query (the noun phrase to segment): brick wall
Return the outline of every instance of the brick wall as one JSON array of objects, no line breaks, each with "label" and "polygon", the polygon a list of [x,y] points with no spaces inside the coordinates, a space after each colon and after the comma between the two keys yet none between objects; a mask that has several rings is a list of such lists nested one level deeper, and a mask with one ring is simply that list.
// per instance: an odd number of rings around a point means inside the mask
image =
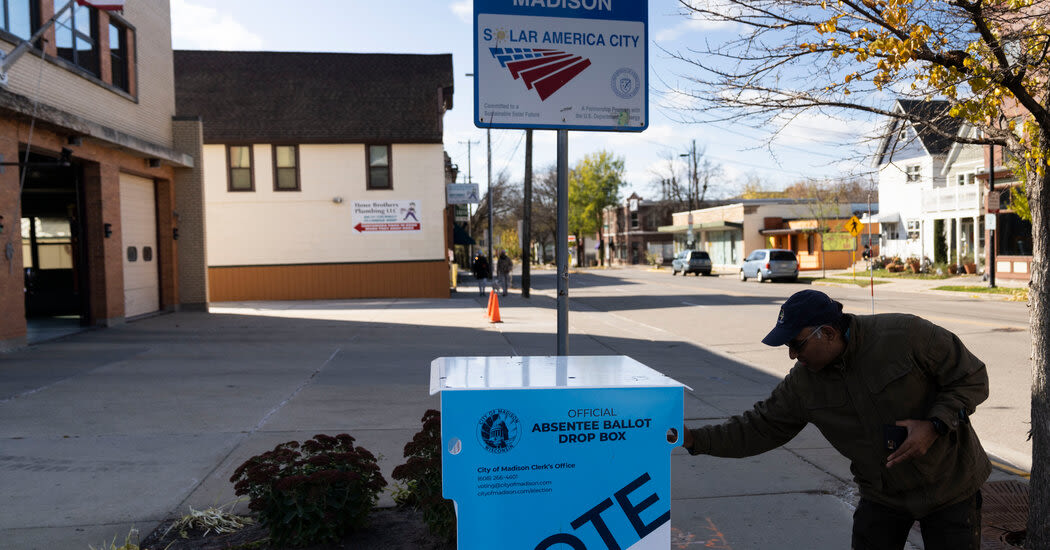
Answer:
[{"label": "brick wall", "polygon": [[[7,167],[0,176],[0,224],[4,224],[0,235],[0,313],[0,351],[19,347],[25,343],[26,327],[24,315],[24,282],[20,228],[20,211],[19,172],[17,168]],[[18,155],[17,140],[3,139],[0,142],[0,153],[5,161],[15,160]],[[15,125],[5,121],[0,121],[0,134],[9,136],[15,132]],[[8,261],[5,252],[9,244],[14,256]]]},{"label": "brick wall", "polygon": [[208,294],[208,275],[205,242],[205,209],[202,153],[203,125],[198,118],[177,118],[173,124],[175,149],[194,158],[194,168],[175,170],[175,209],[178,213],[176,224],[179,234],[177,243],[179,293],[182,309],[207,310]]}]

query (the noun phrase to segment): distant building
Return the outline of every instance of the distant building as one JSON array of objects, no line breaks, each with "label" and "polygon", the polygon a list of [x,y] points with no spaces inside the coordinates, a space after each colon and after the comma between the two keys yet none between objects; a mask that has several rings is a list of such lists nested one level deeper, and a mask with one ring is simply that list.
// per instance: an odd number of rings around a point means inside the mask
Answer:
[{"label": "distant building", "polygon": [[[201,191],[192,181],[193,151],[197,144],[191,126],[173,118],[175,114],[170,15],[167,2],[129,2],[121,15],[75,4],[11,68],[7,85],[0,90],[0,154],[7,165],[0,175],[0,319],[0,350],[25,344],[28,326],[41,317],[74,325],[110,326],[141,315],[176,309],[183,304],[203,304],[203,249],[193,222],[201,208],[192,198]],[[49,0],[3,2],[4,17],[0,19],[0,38],[7,52],[26,39],[68,2]]]},{"label": "distant building", "polygon": [[667,201],[648,201],[634,193],[620,205],[606,208],[603,213],[602,239],[605,247],[605,256],[610,265],[646,264],[649,253],[658,256],[662,263],[670,263],[674,256],[675,251],[672,237],[669,233],[659,231],[660,226],[670,222],[672,209],[671,203]]},{"label": "distant building", "polygon": [[809,203],[787,198],[730,200],[728,204],[686,212],[674,212],[672,225],[659,227],[659,231],[673,236],[675,252],[687,248],[690,232],[693,236],[692,248],[708,251],[715,268],[736,268],[751,251],[764,248],[781,248],[797,252],[801,269],[842,268],[848,267],[854,257],[859,261],[861,248],[868,242],[865,234],[854,238],[845,231],[844,225],[856,208],[853,204],[843,203],[832,209],[827,218],[819,221],[813,217],[814,208]]},{"label": "distant building", "polygon": [[450,168],[443,149],[443,113],[452,107],[453,81],[451,55],[175,51],[176,98],[179,116],[199,117],[203,126],[203,174],[206,204],[207,266],[211,301],[318,299],[378,297],[447,297],[449,293],[449,251],[452,247],[452,218],[446,210],[445,186]]}]

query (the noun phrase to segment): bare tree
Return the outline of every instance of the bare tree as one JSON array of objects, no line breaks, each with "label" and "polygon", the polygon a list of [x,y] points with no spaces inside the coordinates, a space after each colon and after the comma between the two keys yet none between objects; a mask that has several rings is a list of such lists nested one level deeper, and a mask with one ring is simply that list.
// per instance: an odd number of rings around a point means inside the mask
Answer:
[{"label": "bare tree", "polygon": [[[659,193],[660,200],[670,202],[678,211],[693,210],[704,207],[708,192],[715,186],[715,182],[723,175],[723,167],[706,156],[706,147],[697,148],[694,140],[689,151],[682,154],[666,153],[661,156],[662,164],[652,172],[654,176],[653,186]],[[684,168],[680,165],[685,156]]]}]

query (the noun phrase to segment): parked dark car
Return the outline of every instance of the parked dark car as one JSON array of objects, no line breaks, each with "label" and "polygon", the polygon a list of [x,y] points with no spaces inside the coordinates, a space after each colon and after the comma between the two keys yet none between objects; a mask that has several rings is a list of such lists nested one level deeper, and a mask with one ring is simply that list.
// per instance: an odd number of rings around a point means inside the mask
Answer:
[{"label": "parked dark car", "polygon": [[676,275],[679,271],[684,275],[691,273],[698,275],[710,275],[712,270],[712,262],[707,252],[694,250],[684,250],[675,257],[672,262],[672,275]]},{"label": "parked dark car", "polygon": [[781,280],[794,281],[798,279],[799,265],[794,251],[783,249],[759,249],[750,253],[744,261],[740,269],[739,276],[741,281],[745,281],[750,277],[754,277],[759,283],[768,280]]}]

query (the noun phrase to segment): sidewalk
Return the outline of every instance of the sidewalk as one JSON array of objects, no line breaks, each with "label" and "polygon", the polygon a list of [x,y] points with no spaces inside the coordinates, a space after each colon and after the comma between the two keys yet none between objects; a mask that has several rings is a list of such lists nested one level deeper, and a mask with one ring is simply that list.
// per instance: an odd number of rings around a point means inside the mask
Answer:
[{"label": "sidewalk", "polygon": [[[554,291],[533,289],[531,300],[522,299],[517,288],[500,300],[503,324],[491,324],[484,318],[486,298],[478,296],[472,279],[465,277],[449,300],[366,300],[214,304],[211,313],[186,312],[159,316],[104,330],[84,332],[0,356],[0,501],[5,503],[0,519],[2,547],[22,550],[83,549],[125,535],[134,525],[144,537],[162,520],[234,500],[230,474],[243,460],[285,441],[307,439],[315,434],[348,432],[378,457],[388,482],[393,468],[402,463],[402,448],[419,429],[423,411],[439,407],[439,397],[428,395],[430,360],[443,356],[551,355],[555,344]],[[848,465],[811,426],[787,446],[747,460],[691,457],[679,448],[672,451],[672,535],[676,545],[744,550],[771,548],[842,548],[848,544],[854,494]],[[645,326],[609,337],[607,315],[574,307],[570,350],[579,355],[627,354],[693,388],[686,396],[686,416],[690,424],[717,422],[765,397],[778,380],[750,366],[682,341],[669,346],[664,332]],[[1017,479],[997,471],[995,479]],[[388,493],[379,505],[393,505]]]}]

